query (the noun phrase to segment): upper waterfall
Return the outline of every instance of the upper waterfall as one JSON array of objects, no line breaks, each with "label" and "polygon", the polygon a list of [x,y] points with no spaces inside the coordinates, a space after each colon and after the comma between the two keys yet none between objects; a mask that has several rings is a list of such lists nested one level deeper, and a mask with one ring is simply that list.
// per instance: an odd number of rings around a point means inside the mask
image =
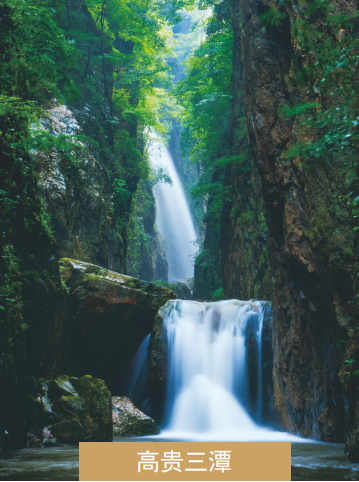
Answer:
[{"label": "upper waterfall", "polygon": [[194,255],[196,251],[194,243],[196,239],[196,234],[187,201],[183,190],[182,185],[171,156],[165,144],[158,139],[155,134],[152,134],[152,141],[149,150],[149,156],[151,168],[160,167],[167,169],[172,181],[172,185],[162,183],[158,183],[153,189],[156,201],[157,211],[156,222],[158,229],[166,241],[167,251],[167,259],[169,267],[169,272],[168,277],[170,281],[193,277],[194,273]]}]

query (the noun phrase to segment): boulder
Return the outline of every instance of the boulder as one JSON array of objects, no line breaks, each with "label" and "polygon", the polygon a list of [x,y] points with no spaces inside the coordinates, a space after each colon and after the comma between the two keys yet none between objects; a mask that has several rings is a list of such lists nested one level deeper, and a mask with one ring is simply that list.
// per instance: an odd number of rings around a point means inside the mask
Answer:
[{"label": "boulder", "polygon": [[[64,376],[55,379],[47,380],[41,379],[37,382],[38,398],[34,399],[31,395],[26,395],[25,413],[34,414],[25,419],[30,445],[46,443],[46,446],[53,446],[63,444],[76,444],[82,441],[112,441],[111,402],[111,395],[103,381],[88,375],[80,378]],[[56,438],[56,443],[50,440]]]},{"label": "boulder", "polygon": [[73,365],[73,372],[77,377],[89,373],[104,380],[112,393],[121,393],[125,389],[124,382],[130,363],[140,343],[151,331],[158,309],[170,299],[175,299],[175,294],[167,288],[104,269],[98,266],[70,259],[61,259],[60,264],[61,280],[66,291],[70,312],[70,334],[69,339],[70,355]]},{"label": "boulder", "polygon": [[126,397],[112,397],[112,411],[113,433],[114,435],[127,436],[135,436],[156,435],[161,431],[154,420],[143,413],[135,404],[132,400]]},{"label": "boulder", "polygon": [[176,295],[178,299],[187,300],[192,300],[193,298],[192,294],[193,290],[193,278],[185,278],[180,280],[171,282],[169,286],[173,291]]}]

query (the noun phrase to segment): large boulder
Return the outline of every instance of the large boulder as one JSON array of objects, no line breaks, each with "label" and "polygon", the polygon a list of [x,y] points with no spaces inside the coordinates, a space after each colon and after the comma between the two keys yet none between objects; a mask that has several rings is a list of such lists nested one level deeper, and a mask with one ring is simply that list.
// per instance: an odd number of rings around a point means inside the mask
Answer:
[{"label": "large boulder", "polygon": [[60,444],[76,444],[82,441],[96,442],[105,441],[112,441],[111,395],[103,380],[93,378],[92,376],[87,375],[80,378],[65,376],[49,380],[40,379],[36,381],[33,377],[26,385],[30,392],[26,396],[25,409],[25,422],[29,437],[30,445],[42,444],[46,440],[47,446],[51,446],[48,441],[54,439]]},{"label": "large boulder", "polygon": [[70,308],[70,335],[69,339],[70,355],[73,365],[73,372],[77,377],[89,372],[94,376],[104,379],[112,393],[123,393],[126,375],[130,363],[140,343],[151,331],[158,309],[170,299],[175,299],[175,294],[167,288],[104,269],[98,266],[70,259],[61,259],[60,268],[62,282],[67,294],[68,303]]},{"label": "large boulder", "polygon": [[193,288],[193,278],[185,278],[169,283],[168,287],[175,293],[178,299],[187,300],[192,300],[193,298],[192,294]]},{"label": "large boulder", "polygon": [[113,435],[127,436],[137,436],[154,435],[158,434],[160,430],[155,421],[146,415],[136,406],[132,400],[126,397],[112,397],[112,411],[113,431]]}]

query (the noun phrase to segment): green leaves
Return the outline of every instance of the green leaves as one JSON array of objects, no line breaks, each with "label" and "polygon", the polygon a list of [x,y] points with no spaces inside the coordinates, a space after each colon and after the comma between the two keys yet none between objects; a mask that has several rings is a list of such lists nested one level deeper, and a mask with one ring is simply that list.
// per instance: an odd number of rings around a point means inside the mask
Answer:
[{"label": "green leaves", "polygon": [[275,28],[279,28],[282,24],[283,19],[287,18],[288,14],[284,11],[280,12],[277,6],[273,5],[269,7],[268,11],[267,11],[260,16],[260,20],[262,25],[266,28],[268,29]]},{"label": "green leaves", "polygon": [[120,212],[124,210],[126,207],[131,195],[130,191],[127,188],[125,181],[121,179],[116,179],[114,180],[113,191],[113,199],[115,206]]},{"label": "green leaves", "polygon": [[166,167],[158,166],[154,166],[156,167],[152,168],[151,173],[149,179],[149,183],[152,189],[157,183],[165,183],[171,185],[172,185],[172,180]]},{"label": "green leaves", "polygon": [[308,16],[299,18],[293,25],[293,32],[296,38],[296,43],[303,53],[312,60],[305,63],[297,73],[296,80],[300,87],[309,89],[306,93],[317,98],[316,102],[299,102],[295,105],[283,107],[282,114],[287,117],[296,116],[302,126],[307,126],[309,135],[305,141],[298,142],[287,151],[286,156],[291,157],[301,156],[308,165],[315,159],[327,162],[333,162],[345,152],[348,157],[352,156],[352,160],[348,162],[348,168],[352,169],[359,138],[359,114],[356,101],[359,95],[359,41],[353,21],[356,16],[351,17],[342,13],[336,13],[327,0],[312,0],[305,11],[306,15],[320,12],[324,15],[320,24],[312,21]]}]

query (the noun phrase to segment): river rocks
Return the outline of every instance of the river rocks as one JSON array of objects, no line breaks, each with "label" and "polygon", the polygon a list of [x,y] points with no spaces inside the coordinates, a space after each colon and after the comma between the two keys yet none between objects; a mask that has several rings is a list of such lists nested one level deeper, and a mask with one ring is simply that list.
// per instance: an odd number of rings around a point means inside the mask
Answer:
[{"label": "river rocks", "polygon": [[146,415],[138,408],[136,406],[132,400],[125,397],[112,397],[112,411],[113,435],[127,436],[135,436],[154,435],[158,434],[160,430],[155,421]]},{"label": "river rocks", "polygon": [[83,427],[77,419],[73,420],[62,422],[55,424],[49,427],[49,429],[54,437],[62,443],[65,444],[76,444],[81,441],[85,441],[84,438]]},{"label": "river rocks", "polygon": [[46,440],[47,446],[54,446],[55,442],[50,440],[56,438],[56,444],[76,444],[82,441],[112,441],[111,404],[111,395],[103,381],[88,375],[79,378],[64,376],[49,380],[39,379],[36,388],[39,393],[36,399],[29,394],[26,396],[25,411],[27,415],[25,421],[29,439],[29,446],[34,446]]},{"label": "river rocks", "polygon": [[74,374],[80,376],[86,373],[90,373],[94,376],[104,379],[112,393],[120,393],[123,389],[124,378],[132,358],[140,343],[151,331],[158,310],[167,300],[176,298],[174,293],[167,288],[126,276],[91,264],[63,258],[60,262],[61,278],[64,286],[71,311],[70,332],[70,351]]}]

